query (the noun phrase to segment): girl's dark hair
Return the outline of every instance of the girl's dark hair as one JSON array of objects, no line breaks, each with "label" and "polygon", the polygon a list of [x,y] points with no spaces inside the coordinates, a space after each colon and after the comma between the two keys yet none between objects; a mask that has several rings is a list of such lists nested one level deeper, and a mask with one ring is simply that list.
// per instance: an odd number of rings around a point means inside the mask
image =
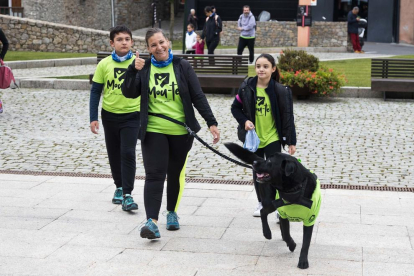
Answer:
[{"label": "girl's dark hair", "polygon": [[187,25],[189,26],[193,29],[194,29],[194,25],[190,23],[190,24]]},{"label": "girl's dark hair", "polygon": [[151,28],[147,30],[145,37],[145,39],[147,46],[149,46],[148,42],[149,38],[150,38],[157,33],[161,33],[166,40],[167,38],[165,34],[162,29],[156,28]]},{"label": "girl's dark hair", "polygon": [[131,38],[132,40],[132,34],[130,29],[124,25],[119,25],[110,29],[110,40],[113,41],[114,41],[115,36],[120,33],[127,33]]},{"label": "girl's dark hair", "polygon": [[255,65],[259,58],[264,58],[266,59],[271,63],[272,67],[276,67],[276,68],[275,72],[272,73],[271,78],[277,82],[279,82],[280,78],[280,73],[278,67],[276,65],[275,59],[269,54],[261,54],[256,60]]},{"label": "girl's dark hair", "polygon": [[212,12],[212,7],[210,6],[206,6],[204,9],[204,11],[208,13],[208,12]]}]

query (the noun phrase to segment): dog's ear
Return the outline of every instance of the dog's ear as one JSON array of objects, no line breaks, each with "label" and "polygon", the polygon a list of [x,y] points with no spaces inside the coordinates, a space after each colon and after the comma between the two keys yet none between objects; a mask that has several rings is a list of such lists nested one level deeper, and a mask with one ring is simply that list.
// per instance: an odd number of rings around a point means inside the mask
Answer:
[{"label": "dog's ear", "polygon": [[234,143],[224,143],[228,150],[238,158],[244,162],[248,164],[253,164],[254,161],[263,160],[262,158],[238,145]]},{"label": "dog's ear", "polygon": [[296,172],[297,168],[297,166],[294,162],[287,160],[283,160],[281,166],[281,168],[283,172],[286,176],[289,176]]}]

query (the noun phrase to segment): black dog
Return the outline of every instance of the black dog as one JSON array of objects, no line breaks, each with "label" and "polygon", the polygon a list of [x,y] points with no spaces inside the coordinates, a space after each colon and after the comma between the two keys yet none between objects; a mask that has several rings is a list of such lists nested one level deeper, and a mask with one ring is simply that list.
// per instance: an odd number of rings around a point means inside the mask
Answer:
[{"label": "black dog", "polygon": [[313,230],[313,225],[320,209],[321,198],[320,193],[320,187],[316,175],[311,172],[307,169],[295,158],[287,154],[278,153],[265,160],[233,143],[225,143],[225,145],[231,152],[245,163],[253,165],[253,169],[259,183],[259,191],[262,201],[261,218],[264,238],[272,239],[271,231],[266,217],[277,209],[280,215],[280,224],[282,239],[285,241],[291,252],[295,251],[296,245],[290,234],[290,226],[289,221],[303,221],[303,243],[299,259],[298,268],[305,269],[309,267],[308,258],[308,253]]}]

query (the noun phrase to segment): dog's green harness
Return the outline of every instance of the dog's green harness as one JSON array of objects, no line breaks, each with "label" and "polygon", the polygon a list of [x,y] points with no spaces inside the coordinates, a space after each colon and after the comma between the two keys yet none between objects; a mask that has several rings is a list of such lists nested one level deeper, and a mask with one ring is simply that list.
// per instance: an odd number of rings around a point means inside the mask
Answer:
[{"label": "dog's green harness", "polygon": [[[286,219],[293,222],[298,222],[303,221],[303,226],[310,226],[314,225],[316,219],[319,213],[320,208],[321,204],[321,196],[320,183],[319,179],[316,179],[316,187],[312,195],[311,199],[312,203],[311,208],[302,205],[296,204],[290,204],[286,202],[288,204],[277,208],[281,218]],[[276,200],[279,200],[279,191],[276,195]]]}]

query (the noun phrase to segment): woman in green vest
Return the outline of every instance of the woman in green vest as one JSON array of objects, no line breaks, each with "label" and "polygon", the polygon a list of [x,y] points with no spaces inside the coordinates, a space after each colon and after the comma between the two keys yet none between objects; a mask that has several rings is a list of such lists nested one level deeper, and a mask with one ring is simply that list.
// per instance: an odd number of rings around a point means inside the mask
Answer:
[{"label": "woman in green vest", "polygon": [[189,135],[186,129],[182,126],[166,119],[155,116],[160,114],[184,123],[190,127],[193,131],[198,132],[201,128],[195,117],[193,106],[197,109],[206,122],[214,138],[213,143],[218,143],[220,136],[216,120],[200,86],[197,76],[189,63],[185,60],[175,57],[170,48],[170,43],[161,29],[153,28],[147,31],[145,39],[151,58],[146,60],[140,58],[138,51],[133,62],[128,68],[125,80],[122,86],[122,91],[126,98],[136,98],[141,96],[141,123],[139,137],[141,141],[141,146],[146,177],[144,189],[144,202],[147,218],[145,226],[141,228],[140,233],[141,237],[151,239],[160,238],[160,233],[157,224],[162,198],[165,179],[167,175],[167,217],[166,230],[176,230],[180,228],[178,221],[177,211],[184,187],[186,162],[193,142],[193,137]]}]

